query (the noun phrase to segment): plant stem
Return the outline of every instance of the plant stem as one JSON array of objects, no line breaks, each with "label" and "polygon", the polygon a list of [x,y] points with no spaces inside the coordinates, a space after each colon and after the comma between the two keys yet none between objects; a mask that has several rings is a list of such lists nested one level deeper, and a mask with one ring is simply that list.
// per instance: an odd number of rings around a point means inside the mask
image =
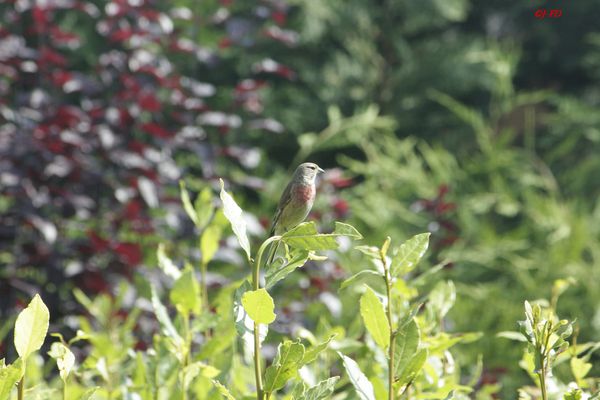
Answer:
[{"label": "plant stem", "polygon": [[66,379],[63,383],[63,400],[66,400],[67,398],[67,384]]},{"label": "plant stem", "polygon": [[18,385],[18,400],[23,400],[24,396],[25,377],[24,375],[19,382]]},{"label": "plant stem", "polygon": [[380,258],[384,268],[384,278],[386,287],[387,301],[387,316],[390,333],[389,347],[388,368],[388,400],[393,400],[394,398],[393,386],[394,380],[394,357],[395,341],[396,335],[394,331],[392,316],[392,307],[391,284],[391,278],[385,256],[380,250]]},{"label": "plant stem", "polygon": [[208,312],[210,311],[209,307],[207,287],[206,279],[207,271],[207,263],[203,262],[201,262],[200,268],[201,278],[200,287],[201,285],[202,303],[202,307],[203,311]]},{"label": "plant stem", "polygon": [[540,384],[542,395],[542,400],[547,400],[546,386],[545,377],[545,369],[546,368],[542,367],[541,371],[538,375],[540,379]]},{"label": "plant stem", "polygon": [[[254,363],[256,387],[257,400],[264,400],[264,393],[261,370],[260,349],[260,332],[259,328],[260,324],[254,323],[253,334],[254,332]],[[281,236],[273,236],[263,242],[258,251],[256,259],[253,265],[252,280],[253,290],[259,290],[260,286],[260,267],[264,251],[271,242],[281,239]]]}]

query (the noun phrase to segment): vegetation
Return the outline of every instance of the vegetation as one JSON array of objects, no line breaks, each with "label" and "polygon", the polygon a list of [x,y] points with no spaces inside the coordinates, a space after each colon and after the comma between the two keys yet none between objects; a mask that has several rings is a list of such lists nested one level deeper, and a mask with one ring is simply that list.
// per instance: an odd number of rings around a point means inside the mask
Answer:
[{"label": "vegetation", "polygon": [[[595,399],[600,391],[600,296],[596,286],[600,279],[600,157],[600,39],[595,2],[528,2],[311,0],[240,2],[225,1],[84,1],[2,2],[0,11],[0,400],[7,399],[444,399]],[[309,221],[282,236],[266,237],[276,203],[296,164],[310,160],[326,168]],[[539,8],[561,8],[561,18],[535,18]],[[269,264],[265,252],[278,243],[282,253]]]}]

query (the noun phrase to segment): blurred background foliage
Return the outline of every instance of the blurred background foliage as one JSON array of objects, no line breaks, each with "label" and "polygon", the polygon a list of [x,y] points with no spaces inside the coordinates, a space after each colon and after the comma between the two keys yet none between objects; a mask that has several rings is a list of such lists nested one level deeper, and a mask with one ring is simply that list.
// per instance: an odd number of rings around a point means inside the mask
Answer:
[{"label": "blurred background foliage", "polygon": [[[494,334],[515,328],[525,299],[549,298],[554,279],[572,277],[576,283],[561,297],[560,314],[578,320],[581,341],[598,339],[600,332],[600,227],[600,28],[597,2],[425,0],[421,1],[309,0],[242,2],[228,0],[193,2],[52,0],[42,3],[19,0],[0,3],[0,292],[0,339],[6,344],[15,308],[41,289],[58,330],[76,329],[69,316],[80,311],[71,294],[75,286],[89,295],[112,292],[123,279],[142,292],[139,276],[154,276],[156,244],[170,242],[169,252],[199,260],[194,228],[179,203],[178,179],[185,179],[194,197],[204,186],[216,187],[218,176],[228,179],[248,216],[250,233],[260,241],[290,172],[300,161],[314,160],[327,169],[312,216],[326,228],[334,219],[352,222],[372,244],[380,244],[387,235],[400,240],[422,231],[432,231],[431,265],[444,262],[443,278],[455,281],[457,302],[446,321],[448,330],[485,332],[479,341],[459,347],[467,364],[483,354],[486,380],[500,382],[509,394],[527,378],[517,365],[522,349]],[[290,318],[305,318],[317,324],[323,311],[350,323],[356,314],[352,301],[343,298],[342,315],[330,303],[341,278],[360,267],[353,258],[303,269],[303,277],[280,284],[284,307],[289,306]],[[228,239],[208,273],[211,289],[244,276],[243,261]],[[561,8],[561,18],[535,19],[538,8]],[[310,310],[295,316],[293,303],[308,297]],[[122,313],[132,306],[124,300]]]}]

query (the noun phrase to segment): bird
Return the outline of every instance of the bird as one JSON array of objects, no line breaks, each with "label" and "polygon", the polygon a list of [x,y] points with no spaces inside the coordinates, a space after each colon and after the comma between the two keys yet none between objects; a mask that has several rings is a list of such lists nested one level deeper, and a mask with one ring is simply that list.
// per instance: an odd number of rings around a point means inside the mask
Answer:
[{"label": "bird", "polygon": [[[276,212],[274,216],[269,236],[281,235],[297,226],[305,220],[309,213],[313,205],[316,194],[315,183],[317,174],[326,172],[315,163],[307,162],[299,165],[296,169],[290,181],[284,190],[280,198]],[[279,245],[279,241],[276,246],[272,247],[271,253],[268,259],[268,264],[271,264]]]}]

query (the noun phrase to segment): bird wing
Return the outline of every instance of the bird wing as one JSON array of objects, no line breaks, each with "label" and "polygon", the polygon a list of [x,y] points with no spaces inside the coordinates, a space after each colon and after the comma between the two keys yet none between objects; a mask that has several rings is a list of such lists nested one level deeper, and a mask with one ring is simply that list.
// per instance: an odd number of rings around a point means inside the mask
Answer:
[{"label": "bird wing", "polygon": [[291,196],[292,182],[290,181],[284,190],[279,201],[278,205],[277,210],[273,219],[271,230],[269,236],[273,236],[278,223],[280,218],[283,211],[290,202],[291,200]]}]

